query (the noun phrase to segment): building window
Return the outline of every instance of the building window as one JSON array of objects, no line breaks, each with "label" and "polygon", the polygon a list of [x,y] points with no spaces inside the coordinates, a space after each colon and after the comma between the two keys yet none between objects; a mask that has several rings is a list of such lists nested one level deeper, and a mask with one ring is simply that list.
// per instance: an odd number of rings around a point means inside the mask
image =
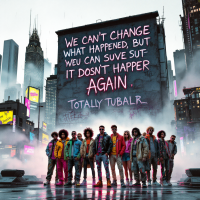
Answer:
[{"label": "building window", "polygon": [[197,100],[197,104],[199,104],[199,100]]},{"label": "building window", "polygon": [[199,34],[199,28],[197,27],[195,27],[195,33],[198,34]]},{"label": "building window", "polygon": [[195,108],[195,106],[192,107]]},{"label": "building window", "polygon": [[192,98],[195,98],[195,94],[192,94]]}]

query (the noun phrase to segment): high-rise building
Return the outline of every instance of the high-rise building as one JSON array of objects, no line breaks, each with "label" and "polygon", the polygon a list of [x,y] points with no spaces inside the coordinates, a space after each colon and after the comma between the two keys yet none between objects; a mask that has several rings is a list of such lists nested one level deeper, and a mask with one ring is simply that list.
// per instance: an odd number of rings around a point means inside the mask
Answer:
[{"label": "high-rise building", "polygon": [[43,102],[43,92],[44,68],[44,61],[43,52],[40,44],[40,40],[38,34],[37,29],[35,28],[32,33],[32,35],[30,35],[29,42],[28,46],[26,47],[25,62],[24,81],[24,87],[23,91],[25,96],[25,91],[29,85],[30,86],[40,89],[40,102]]},{"label": "high-rise building", "polygon": [[57,75],[51,75],[46,81],[46,106],[45,121],[47,124],[47,129],[50,130],[54,130],[56,125],[56,101],[57,83]]},{"label": "high-rise building", "polygon": [[15,41],[11,39],[12,40],[6,40],[4,41],[3,58],[2,66],[1,79],[1,87],[3,90],[9,87],[11,87],[15,85],[17,80],[17,75],[18,57],[18,50],[19,46],[15,43]]},{"label": "high-rise building", "polygon": [[173,71],[171,65],[171,61],[169,60],[167,61],[168,69],[168,74],[169,88],[169,94],[170,100],[174,100],[174,91],[173,80],[174,82],[173,77]]},{"label": "high-rise building", "polygon": [[176,77],[176,83],[178,95],[180,96],[182,95],[182,91],[184,84],[183,80],[186,74],[187,69],[185,59],[185,50],[183,49],[181,50],[176,50],[173,54],[174,58],[174,62]]},{"label": "high-rise building", "polygon": [[200,71],[199,61],[200,51],[200,1],[198,0],[182,0],[183,10],[183,17],[181,17],[182,24],[182,28],[184,41],[185,47],[186,61],[188,69],[192,68]]}]

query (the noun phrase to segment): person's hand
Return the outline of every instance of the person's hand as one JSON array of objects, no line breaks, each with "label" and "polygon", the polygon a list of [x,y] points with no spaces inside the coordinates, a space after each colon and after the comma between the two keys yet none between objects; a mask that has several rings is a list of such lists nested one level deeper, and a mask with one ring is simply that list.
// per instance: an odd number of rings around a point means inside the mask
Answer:
[{"label": "person's hand", "polygon": [[142,161],[145,162],[146,160],[146,158],[143,158]]},{"label": "person's hand", "polygon": [[108,158],[108,153],[106,153],[105,154]]}]

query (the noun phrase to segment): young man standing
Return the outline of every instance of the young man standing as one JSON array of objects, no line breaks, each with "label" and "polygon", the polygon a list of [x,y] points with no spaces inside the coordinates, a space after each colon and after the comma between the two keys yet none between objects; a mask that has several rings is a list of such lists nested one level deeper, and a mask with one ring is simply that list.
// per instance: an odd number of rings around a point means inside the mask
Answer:
[{"label": "young man standing", "polygon": [[102,180],[101,163],[102,162],[103,162],[106,173],[107,183],[107,187],[111,187],[110,176],[109,168],[109,164],[108,155],[111,153],[113,145],[111,138],[104,130],[105,130],[105,127],[101,125],[99,128],[100,134],[99,133],[95,139],[95,141],[93,147],[93,153],[95,157],[97,165],[98,172],[98,176],[99,180],[96,185],[93,186],[96,187],[102,187],[103,185]]},{"label": "young man standing", "polygon": [[177,153],[177,146],[175,140],[176,136],[175,135],[171,135],[170,140],[167,141],[169,146],[170,154],[171,156],[169,160],[169,176],[168,185],[170,186],[172,185],[171,182],[170,182],[173,169],[174,165],[174,157]]},{"label": "young man standing", "polygon": [[80,157],[80,148],[82,143],[81,141],[77,139],[77,136],[76,131],[72,131],[72,139],[70,139],[65,149],[65,160],[67,160],[68,164],[68,181],[65,185],[65,186],[69,186],[72,185],[72,169],[74,165],[75,167],[75,184],[76,186],[80,186],[80,178],[79,165],[80,165],[79,161]]},{"label": "young man standing", "polygon": [[[80,158],[79,160],[80,164],[79,166],[80,178],[81,176],[83,163],[83,158]],[[82,142],[83,141],[82,134],[80,133],[77,134],[78,140],[80,140]]]},{"label": "young man standing", "polygon": [[140,186],[140,180],[139,171],[141,175],[141,180],[143,184],[142,186],[144,187],[148,187],[146,185],[146,180],[145,167],[144,162],[146,161],[149,151],[149,149],[147,141],[141,134],[139,129],[138,128],[134,128],[132,129],[132,133],[133,139],[131,145],[130,158],[132,165],[132,170],[134,173],[134,177],[136,181],[136,183],[132,185],[135,186]]},{"label": "young man standing", "polygon": [[65,182],[67,182],[68,172],[68,167],[66,161],[64,160],[65,154],[64,150],[67,145],[67,144],[69,140],[68,135],[68,131],[63,129],[59,131],[59,135],[60,139],[61,140],[57,141],[54,152],[54,155],[57,160],[57,169],[58,173],[59,183],[55,184],[58,186],[62,186],[64,182],[63,174],[63,170],[64,170],[65,176]]},{"label": "young man standing", "polygon": [[[56,144],[58,140],[57,137],[58,139],[58,133],[56,132],[52,132],[51,137],[52,135],[53,140],[50,141],[47,146],[46,150],[46,154],[48,157],[48,170],[46,179],[46,183],[43,184],[45,185],[49,185],[53,174],[54,169],[56,165],[56,159],[54,155],[54,151]],[[58,181],[57,166],[56,168],[56,172],[55,183],[59,182]]]},{"label": "young man standing", "polygon": [[[151,166],[153,167],[153,171],[152,175],[153,181],[152,185],[155,186],[160,186],[160,184],[156,181],[157,177],[157,162],[159,159],[159,151],[158,142],[156,138],[153,134],[154,130],[154,128],[150,126],[151,127],[148,127],[146,131],[147,133],[146,137],[145,137],[147,140],[149,146],[150,156],[149,161],[148,159],[151,168]],[[146,171],[147,175],[148,186],[151,186],[151,184],[150,171]]]},{"label": "young man standing", "polygon": [[82,142],[80,153],[82,158],[83,158],[84,174],[84,179],[81,185],[84,186],[88,185],[87,184],[87,169],[89,163],[92,172],[93,184],[94,186],[95,182],[95,178],[94,163],[93,147],[94,143],[93,134],[93,130],[91,128],[87,128],[84,130],[84,134],[85,138]]},{"label": "young man standing", "polygon": [[165,131],[162,130],[157,133],[159,149],[160,153],[160,160],[161,172],[161,176],[160,181],[163,186],[167,186],[171,184],[168,184],[169,178],[169,163],[170,155],[169,146],[168,144],[164,139],[166,135]]},{"label": "young man standing", "polygon": [[117,186],[117,179],[115,170],[115,166],[116,162],[118,167],[121,181],[121,187],[126,187],[125,183],[124,182],[123,166],[122,163],[122,156],[124,153],[126,147],[125,142],[123,136],[119,135],[117,132],[117,126],[112,124],[111,129],[113,133],[111,136],[111,137],[113,144],[112,150],[110,155],[109,157],[110,163],[113,179],[113,183],[110,185],[115,186]]}]

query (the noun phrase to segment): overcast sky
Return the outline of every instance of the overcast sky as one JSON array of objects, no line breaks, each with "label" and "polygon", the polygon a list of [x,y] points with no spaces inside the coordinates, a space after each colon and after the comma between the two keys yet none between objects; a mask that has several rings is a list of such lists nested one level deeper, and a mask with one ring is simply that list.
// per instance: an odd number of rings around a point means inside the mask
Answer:
[{"label": "overcast sky", "polygon": [[57,62],[57,36],[54,31],[88,24],[95,23],[97,19],[101,19],[103,21],[135,15],[149,12],[158,11],[161,17],[163,14],[163,7],[164,5],[165,26],[166,36],[167,54],[168,60],[173,61],[173,52],[177,49],[183,49],[183,42],[181,29],[179,25],[180,23],[180,13],[182,16],[182,0],[70,0],[12,0],[0,0],[0,54],[3,54],[3,41],[9,39],[13,39],[19,46],[18,73],[18,82],[23,84],[25,55],[25,51],[29,41],[30,10],[32,10],[32,28],[34,23],[34,18],[38,18],[38,28],[41,35],[40,39],[45,58],[47,57],[54,66]]}]

